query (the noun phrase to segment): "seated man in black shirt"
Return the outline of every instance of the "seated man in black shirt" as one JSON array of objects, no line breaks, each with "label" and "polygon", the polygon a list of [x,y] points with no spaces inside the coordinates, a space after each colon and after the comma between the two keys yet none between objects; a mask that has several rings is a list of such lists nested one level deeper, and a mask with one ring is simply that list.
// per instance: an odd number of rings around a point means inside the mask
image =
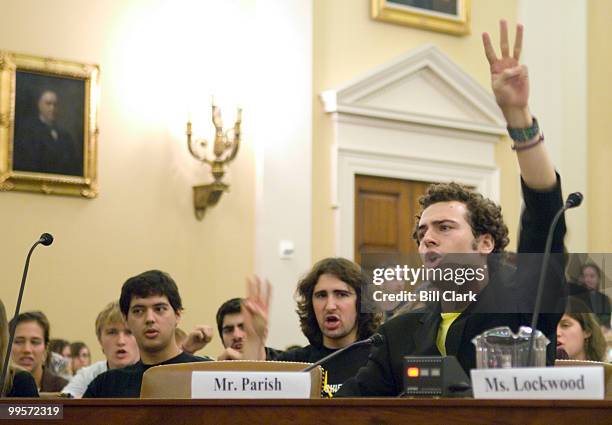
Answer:
[{"label": "seated man in black shirt", "polygon": [[[312,269],[298,284],[296,292],[298,300],[298,313],[302,331],[309,341],[310,345],[280,353],[274,360],[313,363],[320,360],[326,356],[359,340],[368,338],[374,333],[381,321],[381,314],[360,313],[361,297],[361,288],[365,286],[365,277],[358,265],[343,258],[327,258],[314,265]],[[323,391],[329,395],[333,395],[345,380],[355,375],[359,368],[366,363],[370,349],[370,345],[362,345],[346,352],[323,364],[323,368],[328,372]],[[259,311],[252,308],[252,296],[245,303],[246,310],[254,314],[256,323]],[[257,329],[258,334],[267,333]],[[247,341],[256,340],[251,338]]]},{"label": "seated man in black shirt", "polygon": [[151,367],[161,365],[205,361],[212,359],[195,356],[182,351],[176,344],[175,331],[181,316],[182,302],[176,284],[168,274],[157,270],[151,270],[130,278],[123,285],[119,302],[121,311],[128,326],[135,338],[140,352],[140,360],[133,365],[123,368],[110,370],[96,377],[91,383],[82,397],[87,398],[96,398],[110,397],[115,398],[128,397],[139,398],[143,373]]}]

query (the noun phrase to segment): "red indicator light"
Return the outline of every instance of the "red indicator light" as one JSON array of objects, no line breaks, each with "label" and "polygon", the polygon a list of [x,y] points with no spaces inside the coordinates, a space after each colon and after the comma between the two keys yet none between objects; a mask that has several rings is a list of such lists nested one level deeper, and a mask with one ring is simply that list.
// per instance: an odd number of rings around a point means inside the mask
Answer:
[{"label": "red indicator light", "polygon": [[411,378],[418,377],[419,375],[419,368],[415,367],[409,367],[407,370],[407,376]]}]

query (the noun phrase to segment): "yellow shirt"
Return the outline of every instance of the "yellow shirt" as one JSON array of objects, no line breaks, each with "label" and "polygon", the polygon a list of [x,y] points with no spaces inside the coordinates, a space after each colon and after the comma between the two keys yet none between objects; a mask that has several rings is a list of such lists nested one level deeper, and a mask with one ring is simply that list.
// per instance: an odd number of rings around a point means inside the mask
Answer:
[{"label": "yellow shirt", "polygon": [[458,313],[441,313],[442,319],[439,327],[436,344],[439,350],[442,355],[446,356],[446,350],[445,343],[447,334],[449,329],[451,325],[454,321],[461,313],[457,312]]}]

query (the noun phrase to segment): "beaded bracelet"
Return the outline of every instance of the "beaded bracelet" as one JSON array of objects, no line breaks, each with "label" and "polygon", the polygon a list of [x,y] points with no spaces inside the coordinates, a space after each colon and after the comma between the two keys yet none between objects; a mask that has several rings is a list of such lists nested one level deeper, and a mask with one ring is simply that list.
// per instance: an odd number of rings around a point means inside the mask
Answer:
[{"label": "beaded bracelet", "polygon": [[530,142],[514,142],[512,146],[511,145],[512,150],[517,151],[521,151],[529,149],[543,142],[544,141],[544,137],[543,133],[540,133],[539,137],[537,139]]}]

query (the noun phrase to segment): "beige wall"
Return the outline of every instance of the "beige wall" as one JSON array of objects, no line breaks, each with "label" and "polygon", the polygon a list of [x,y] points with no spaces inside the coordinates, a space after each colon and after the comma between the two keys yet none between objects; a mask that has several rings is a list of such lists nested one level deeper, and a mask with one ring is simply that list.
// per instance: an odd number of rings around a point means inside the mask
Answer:
[{"label": "beige wall", "polygon": [[[458,37],[375,21],[370,18],[369,1],[339,0],[314,0],[314,95],[318,96],[321,91],[340,85],[412,49],[427,43],[434,44],[485,87],[489,88],[489,76],[488,65],[483,54],[481,35],[483,31],[490,31],[497,40],[498,19],[505,16],[512,25],[516,20],[517,0],[472,0],[472,35]],[[334,254],[334,226],[331,205],[331,145],[333,138],[331,120],[324,112],[321,102],[316,99],[313,108],[313,261]],[[519,209],[517,201],[519,197],[518,173],[515,159],[506,140],[498,145],[496,151],[497,162],[501,170],[501,204],[512,235],[516,234]]]},{"label": "beige wall", "polygon": [[[200,223],[193,215],[191,186],[210,181],[208,168],[198,164],[187,153],[183,136],[190,94],[202,103],[191,111],[196,119],[209,113],[209,98],[205,89],[218,89],[221,93],[236,84],[235,71],[220,69],[214,55],[222,48],[232,47],[233,40],[217,37],[220,23],[240,26],[240,19],[249,21],[252,1],[235,1],[243,16],[231,13],[230,6],[212,8],[208,2],[180,1],[111,0],[93,2],[77,0],[0,0],[0,48],[24,53],[99,64],[101,69],[99,124],[99,196],[94,200],[23,193],[0,193],[0,253],[2,271],[0,295],[12,316],[25,256],[30,246],[43,231],[53,233],[57,241],[50,247],[39,247],[33,256],[22,310],[41,309],[50,317],[53,336],[73,340],[82,339],[93,349],[96,359],[102,358],[93,331],[94,318],[104,305],[119,296],[120,287],[127,277],[155,267],[169,272],[178,283],[186,307],[181,328],[188,330],[197,323],[213,323],[216,309],[224,299],[244,294],[244,276],[252,272],[254,264],[254,149],[250,140],[248,104],[253,99],[245,98],[244,144],[225,181],[231,182],[231,189]],[[221,56],[216,58],[229,64],[247,54],[248,45],[230,52],[235,58]],[[205,353],[216,355],[220,346],[218,338]],[[241,31],[233,28],[234,36],[247,39]]]},{"label": "beige wall", "polygon": [[612,222],[610,218],[612,210],[612,198],[610,188],[612,180],[612,146],[610,142],[610,136],[612,132],[612,88],[610,84],[610,77],[612,73],[612,54],[610,50],[610,41],[612,37],[612,29],[610,25],[612,21],[612,2],[605,0],[589,0],[588,21],[588,111],[588,185],[590,197],[586,199],[589,210],[589,252],[612,252]]}]

